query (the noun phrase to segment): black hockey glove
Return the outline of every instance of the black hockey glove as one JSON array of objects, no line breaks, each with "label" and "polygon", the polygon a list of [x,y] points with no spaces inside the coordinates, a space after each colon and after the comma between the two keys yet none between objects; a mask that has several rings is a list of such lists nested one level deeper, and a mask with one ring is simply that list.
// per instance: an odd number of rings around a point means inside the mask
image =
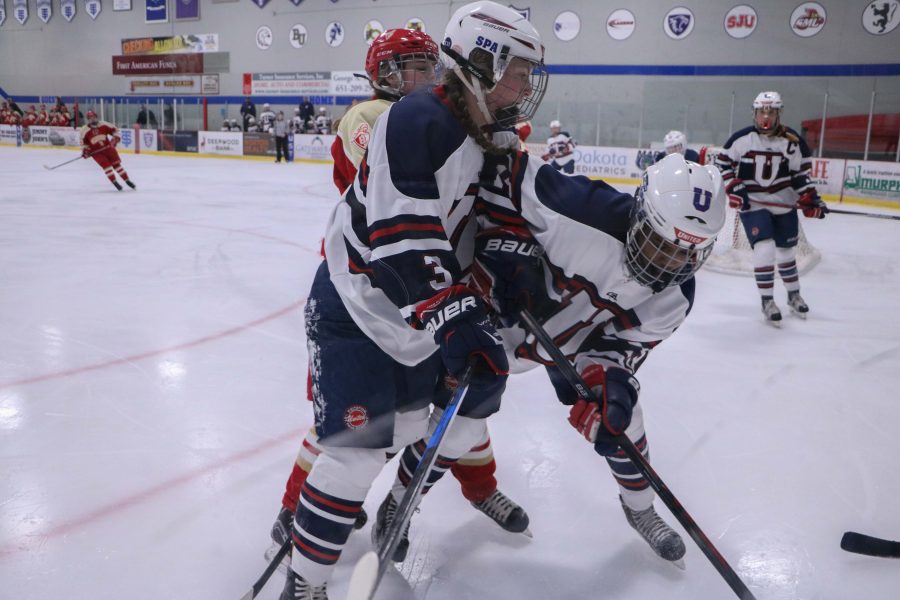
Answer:
[{"label": "black hockey glove", "polygon": [[508,361],[501,339],[488,317],[481,301],[465,286],[455,284],[416,306],[416,316],[419,323],[434,335],[435,342],[439,345],[443,360],[450,375],[457,378],[461,375],[470,359],[474,359],[476,366],[470,381],[472,387],[480,391],[503,390],[509,371]]},{"label": "black hockey glove", "polygon": [[570,411],[569,423],[589,441],[594,443],[595,450],[599,455],[608,456],[615,454],[619,447],[613,437],[624,433],[631,421],[633,408],[637,401],[639,393],[639,383],[628,371],[617,367],[604,368],[600,365],[590,365],[583,374],[584,381],[600,399],[600,403],[579,399]]},{"label": "black hockey glove", "polygon": [[473,266],[473,286],[496,311],[506,327],[514,324],[521,309],[528,309],[532,314],[539,315],[548,307],[550,301],[546,288],[543,263],[540,259],[542,248],[526,229],[511,227],[501,227],[486,230],[479,233],[476,238],[475,262]]}]

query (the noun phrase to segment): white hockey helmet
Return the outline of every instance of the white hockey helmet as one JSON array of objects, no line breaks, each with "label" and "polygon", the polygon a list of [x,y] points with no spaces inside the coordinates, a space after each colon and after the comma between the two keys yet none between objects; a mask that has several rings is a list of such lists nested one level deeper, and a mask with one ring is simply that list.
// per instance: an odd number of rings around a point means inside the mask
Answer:
[{"label": "white hockey helmet", "polygon": [[557,128],[561,128],[561,124],[559,120],[552,120],[549,124],[550,129]]},{"label": "white hockey helmet", "polygon": [[754,123],[757,128],[765,133],[775,130],[779,126],[780,120],[780,113],[784,106],[782,99],[779,93],[775,91],[764,91],[757,95],[753,103]]},{"label": "white hockey helmet", "polygon": [[[548,75],[543,62],[544,50],[540,35],[527,19],[518,12],[509,7],[485,0],[468,4],[458,9],[447,24],[441,45],[442,59],[447,69],[453,70],[474,96],[485,119],[505,127],[531,119],[539,106],[546,90]],[[526,61],[532,68],[529,84],[512,104],[491,110],[486,106],[485,95],[494,91],[511,62],[516,58]],[[490,64],[478,59],[479,54],[490,56]]]},{"label": "white hockey helmet", "polygon": [[664,149],[667,154],[675,153],[679,153],[683,155],[687,145],[686,137],[684,133],[676,130],[672,130],[665,135],[664,140]]},{"label": "white hockey helmet", "polygon": [[694,275],[711,253],[715,239],[725,222],[726,202],[720,172],[712,165],[703,166],[686,160],[680,154],[670,154],[646,170],[641,184],[636,193],[636,202],[626,240],[625,262],[630,275],[639,283],[659,292],[668,287],[680,285]]}]

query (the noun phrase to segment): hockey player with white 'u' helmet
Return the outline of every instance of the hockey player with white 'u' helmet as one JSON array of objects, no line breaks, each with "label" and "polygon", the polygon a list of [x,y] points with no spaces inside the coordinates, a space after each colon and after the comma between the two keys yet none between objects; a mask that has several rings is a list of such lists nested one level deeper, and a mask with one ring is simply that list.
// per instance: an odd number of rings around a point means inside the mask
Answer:
[{"label": "hockey player with white 'u' helmet", "polygon": [[761,132],[768,132],[773,131],[780,125],[780,113],[784,106],[780,94],[775,91],[764,91],[757,95],[752,105],[754,118],[754,123]]},{"label": "hockey player with white 'u' helmet", "polygon": [[[469,91],[474,95],[479,110],[488,123],[496,123],[502,127],[508,127],[533,118],[546,90],[548,75],[543,63],[544,49],[538,32],[521,14],[510,8],[491,2],[476,2],[459,8],[448,23],[441,46],[445,67],[454,71]],[[532,67],[528,84],[513,96],[505,92],[500,82],[507,68],[516,60],[527,61]]]},{"label": "hockey player with white 'u' helmet", "polygon": [[680,284],[694,275],[711,253],[715,238],[725,222],[725,203],[722,194],[722,180],[719,172],[714,166],[702,166],[672,154],[648,168],[636,193],[636,204],[627,236],[625,261],[630,274],[640,283],[656,291]]}]

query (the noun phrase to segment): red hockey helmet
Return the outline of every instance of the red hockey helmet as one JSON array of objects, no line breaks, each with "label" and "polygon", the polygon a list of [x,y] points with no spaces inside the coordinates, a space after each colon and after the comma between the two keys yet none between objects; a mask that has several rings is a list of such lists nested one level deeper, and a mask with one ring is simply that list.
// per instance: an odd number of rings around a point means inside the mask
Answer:
[{"label": "red hockey helmet", "polygon": [[[439,48],[430,36],[422,31],[411,29],[389,29],[377,37],[370,46],[366,56],[365,70],[374,88],[395,96],[400,97],[421,86],[434,84],[435,76],[434,69],[438,62]],[[404,81],[404,62],[413,60],[424,61],[415,69],[422,72],[422,77],[409,75]]]}]

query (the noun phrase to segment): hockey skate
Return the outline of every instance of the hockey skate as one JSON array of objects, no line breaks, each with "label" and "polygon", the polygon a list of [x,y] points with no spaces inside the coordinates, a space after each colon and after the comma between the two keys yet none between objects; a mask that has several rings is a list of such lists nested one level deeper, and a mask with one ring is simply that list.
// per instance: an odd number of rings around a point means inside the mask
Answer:
[{"label": "hockey skate", "polygon": [[125,183],[132,189],[136,189],[136,185],[129,179],[130,180],[125,180]]},{"label": "hockey skate", "polygon": [[802,319],[806,319],[809,308],[808,306],[800,295],[799,291],[792,291],[788,293],[788,304],[791,309],[792,313]]},{"label": "hockey skate", "polygon": [[[372,543],[377,548],[385,537],[392,524],[397,512],[398,505],[395,501],[392,493],[388,492],[387,496],[378,509],[375,524],[372,529]],[[409,523],[408,523],[398,544],[391,558],[396,562],[402,562],[405,560],[409,546]]]},{"label": "hockey skate", "polygon": [[[294,514],[289,509],[282,507],[273,524],[270,534],[272,542],[271,546],[265,551],[264,556],[267,562],[271,562],[274,557],[283,545],[291,536]],[[367,514],[362,508],[354,524],[354,529],[359,530],[366,524],[368,519]],[[286,574],[291,560],[290,552],[288,553],[281,562],[277,568],[280,573]]]},{"label": "hockey skate", "polygon": [[762,297],[762,311],[767,322],[777,328],[781,327],[782,316],[780,311],[773,298],[771,297]]},{"label": "hockey skate", "polygon": [[529,537],[534,537],[528,528],[529,522],[529,517],[523,509],[499,490],[495,490],[490,496],[480,502],[470,502],[474,507],[489,517],[507,531],[514,533],[523,533]]},{"label": "hockey skate", "polygon": [[634,511],[628,507],[620,495],[620,501],[628,523],[644,538],[656,554],[665,560],[671,561],[680,568],[684,569],[683,557],[686,551],[685,546],[679,534],[666,524],[656,512],[653,506],[641,511]]},{"label": "hockey skate", "polygon": [[112,181],[112,183],[118,191],[122,191],[123,189],[122,185],[117,181]]},{"label": "hockey skate", "polygon": [[317,587],[311,586],[308,582],[298,575],[291,569],[289,569],[285,586],[278,600],[328,600],[327,589],[327,583]]}]

